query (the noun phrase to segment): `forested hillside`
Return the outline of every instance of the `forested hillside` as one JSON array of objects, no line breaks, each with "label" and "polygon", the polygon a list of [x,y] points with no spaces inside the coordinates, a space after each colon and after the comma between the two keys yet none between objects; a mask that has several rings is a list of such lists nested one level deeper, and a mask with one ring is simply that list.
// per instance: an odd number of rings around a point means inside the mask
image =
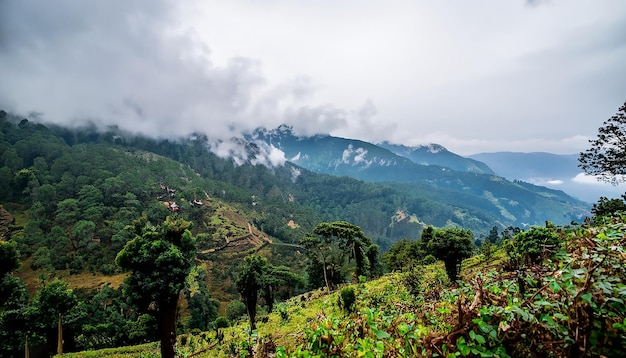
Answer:
[{"label": "forested hillside", "polygon": [[[580,219],[588,213],[588,205],[560,191],[516,181],[511,181],[496,175],[482,163],[454,155],[440,147],[424,148],[410,148],[386,144],[376,145],[358,140],[322,135],[309,137],[296,135],[289,126],[281,126],[272,130],[258,129],[249,138],[273,145],[284,151],[289,161],[315,172],[337,176],[347,176],[374,183],[395,183],[396,188],[401,187],[418,201],[424,198],[435,198],[435,202],[451,204],[460,208],[471,210],[475,209],[494,218],[500,227],[512,225],[521,227],[542,224],[546,219],[562,225]],[[451,224],[457,224],[480,232],[484,230],[484,222],[472,221],[468,217],[482,217],[474,211],[468,215],[457,212],[454,216],[437,214],[436,217],[449,219]],[[419,217],[425,216],[425,211],[417,209],[414,213]]]},{"label": "forested hillside", "polygon": [[[181,292],[180,331],[205,330],[218,324],[218,312],[232,319],[246,312],[236,298],[244,294],[239,283],[244,257],[252,255],[268,260],[258,266],[259,292],[272,293],[263,300],[269,303],[323,285],[322,268],[334,285],[348,281],[361,274],[376,275],[382,270],[377,256],[402,238],[419,239],[425,227],[462,227],[480,237],[494,227],[501,229],[551,220],[564,223],[582,217],[587,209],[559,193],[514,182],[502,186],[496,176],[488,193],[475,194],[470,176],[464,179],[467,190],[450,189],[447,185],[429,185],[425,183],[370,183],[351,178],[317,174],[290,163],[275,168],[253,163],[260,153],[258,143],[241,141],[247,160],[241,161],[215,156],[204,136],[155,140],[129,134],[112,127],[102,131],[94,127],[66,128],[34,122],[0,111],[0,211],[3,252],[10,262],[0,289],[6,293],[0,316],[3,350],[16,353],[29,337],[33,352],[53,353],[59,315],[63,317],[66,350],[89,349],[126,345],[156,340],[167,316],[156,314],[173,299],[140,304],[138,292],[146,292],[146,287],[159,287],[158,280],[148,284],[145,280],[161,271],[146,271],[142,279],[132,284],[132,272],[158,262],[186,262],[179,274],[188,273],[184,282],[173,283],[172,292]],[[349,233],[344,243],[329,250],[324,246],[305,246],[302,240],[322,223],[338,221],[356,224],[361,240],[355,242]],[[143,264],[133,266],[121,253],[145,240]],[[192,237],[193,247],[185,249],[192,257],[174,259],[167,254],[179,252],[176,236]],[[457,180],[442,171],[442,182]]]}]

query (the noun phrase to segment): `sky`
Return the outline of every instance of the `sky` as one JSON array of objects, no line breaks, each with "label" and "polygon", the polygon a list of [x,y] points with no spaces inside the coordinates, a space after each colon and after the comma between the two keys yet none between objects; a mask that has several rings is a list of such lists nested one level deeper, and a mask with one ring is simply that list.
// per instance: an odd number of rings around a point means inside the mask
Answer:
[{"label": "sky", "polygon": [[323,133],[375,142],[386,140],[407,145],[437,143],[460,155],[497,151],[548,152],[567,155],[585,150],[599,128],[626,100],[626,0],[392,0],[384,1],[276,0],[144,0],[85,1],[81,0],[0,0],[0,108],[49,122],[77,125],[90,120],[102,126],[115,125],[133,132],[168,138],[199,132],[216,141],[261,127],[273,128],[286,122],[302,135]]}]

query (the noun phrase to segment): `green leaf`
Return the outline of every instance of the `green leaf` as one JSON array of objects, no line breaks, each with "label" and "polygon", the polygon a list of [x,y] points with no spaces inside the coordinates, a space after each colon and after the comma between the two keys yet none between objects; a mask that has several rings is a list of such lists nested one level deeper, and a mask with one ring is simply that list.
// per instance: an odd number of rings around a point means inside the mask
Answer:
[{"label": "green leaf", "polygon": [[554,313],[554,317],[560,320],[566,321],[570,318],[569,317],[557,312],[558,313]]},{"label": "green leaf", "polygon": [[590,303],[592,302],[592,294],[588,292],[584,293],[579,297],[585,302]]},{"label": "green leaf", "polygon": [[486,339],[481,335],[479,334],[475,334],[474,340],[475,338],[476,342],[482,345],[484,345],[486,343]]},{"label": "green leaf", "polygon": [[388,333],[382,330],[377,330],[376,333],[376,337],[379,339],[387,339],[391,337]]},{"label": "green leaf", "polygon": [[466,344],[465,339],[464,337],[460,337],[457,341],[457,347],[462,355],[465,356],[467,356],[470,352],[470,347]]},{"label": "green leaf", "polygon": [[553,281],[549,286],[552,291],[555,292],[555,293],[560,291],[561,290],[561,286],[559,285],[557,281]]}]

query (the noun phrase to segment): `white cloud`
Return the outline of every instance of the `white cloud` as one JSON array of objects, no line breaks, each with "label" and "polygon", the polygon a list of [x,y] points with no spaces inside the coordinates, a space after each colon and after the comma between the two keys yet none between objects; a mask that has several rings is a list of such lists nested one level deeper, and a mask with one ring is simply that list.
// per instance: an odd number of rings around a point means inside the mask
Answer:
[{"label": "white cloud", "polygon": [[552,185],[560,185],[564,183],[563,180],[553,179],[554,180],[549,180],[545,183]]},{"label": "white cloud", "polygon": [[[583,184],[601,186],[606,186],[610,184],[600,180],[599,181],[597,176],[589,175],[584,173],[580,173],[573,178],[572,179],[573,182]],[[626,181],[626,176],[622,176],[622,179],[620,179],[620,183]]]},{"label": "white cloud", "polygon": [[0,2],[0,107],[23,114],[37,110],[46,120],[62,124],[89,120],[155,136],[170,137],[197,132],[205,134],[213,141],[224,140],[261,126],[272,128],[282,123],[292,124],[297,135],[324,133],[376,142],[386,139],[411,145],[435,142],[461,154],[500,150],[534,152],[574,153],[585,149],[596,130],[624,101],[626,69],[626,1],[606,0],[591,6],[586,0],[478,1],[458,3],[449,1],[421,2],[402,0],[383,3],[371,0],[356,2],[292,2],[281,0],[253,2],[247,0],[137,1],[109,0],[104,2],[5,0]]},{"label": "white cloud", "polygon": [[296,182],[297,178],[301,175],[301,171],[299,168],[295,167],[291,167],[291,180],[294,184]]}]

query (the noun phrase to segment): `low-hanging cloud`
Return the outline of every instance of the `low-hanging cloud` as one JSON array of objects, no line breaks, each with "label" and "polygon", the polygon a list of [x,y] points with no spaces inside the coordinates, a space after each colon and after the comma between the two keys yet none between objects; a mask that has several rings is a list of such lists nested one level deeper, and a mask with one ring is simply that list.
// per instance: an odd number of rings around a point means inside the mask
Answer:
[{"label": "low-hanging cloud", "polygon": [[[68,125],[79,125],[89,121],[100,127],[115,125],[124,130],[160,138],[183,137],[195,132],[205,134],[213,144],[212,149],[219,154],[229,153],[237,157],[246,153],[245,148],[233,148],[242,142],[230,140],[258,127],[272,128],[284,122],[291,124],[305,134],[326,132],[346,125],[345,111],[331,106],[305,107],[298,102],[312,95],[314,87],[309,78],[301,76],[284,83],[269,85],[262,72],[262,64],[256,60],[242,57],[234,58],[221,67],[211,63],[211,50],[192,29],[184,26],[178,2],[162,0],[138,1],[109,0],[105,2],[87,2],[76,0],[61,0],[53,2],[26,0],[0,1],[0,108],[19,113],[37,112],[44,121]],[[261,148],[256,161],[261,164],[272,165],[284,163],[284,155],[271,148]]]}]

